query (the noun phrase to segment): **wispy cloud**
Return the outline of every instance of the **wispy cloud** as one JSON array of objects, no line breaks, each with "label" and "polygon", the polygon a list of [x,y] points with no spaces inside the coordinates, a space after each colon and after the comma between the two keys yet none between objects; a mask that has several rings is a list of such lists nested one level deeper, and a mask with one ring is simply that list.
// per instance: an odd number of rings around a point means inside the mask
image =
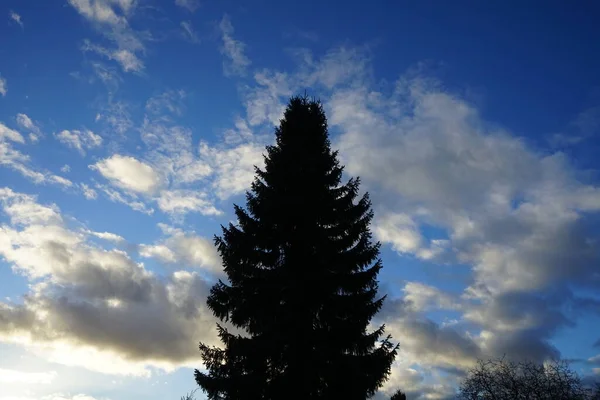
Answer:
[{"label": "wispy cloud", "polygon": [[222,42],[221,51],[222,55],[227,59],[223,61],[224,74],[229,75],[238,75],[242,76],[246,74],[246,69],[251,63],[250,59],[245,54],[245,49],[246,45],[241,41],[236,39],[233,37],[234,29],[229,16],[225,14],[219,24],[219,28]]},{"label": "wispy cloud", "polygon": [[83,194],[86,199],[91,200],[95,200],[97,197],[97,192],[92,188],[88,185],[84,183],[83,182],[80,186]]},{"label": "wispy cloud", "polygon": [[573,119],[568,127],[562,132],[553,134],[550,138],[550,143],[556,147],[562,147],[576,145],[584,142],[598,134],[600,131],[600,106],[593,106],[585,109],[581,112]]},{"label": "wispy cloud", "polygon": [[5,78],[3,78],[0,74],[0,93],[2,96],[6,96],[8,90],[7,87],[7,83]]},{"label": "wispy cloud", "polygon": [[87,129],[85,130],[63,130],[55,134],[57,140],[69,147],[77,150],[82,155],[86,155],[86,150],[98,147],[102,144],[103,140],[102,137]]},{"label": "wispy cloud", "polygon": [[175,4],[180,7],[184,8],[193,13],[194,12],[200,7],[200,3],[199,0],[175,0]]},{"label": "wispy cloud", "polygon": [[136,54],[136,53],[128,49],[121,48],[113,49],[112,50],[96,44],[92,44],[89,40],[85,40],[81,50],[94,52],[111,60],[117,61],[125,72],[141,72],[144,68],[144,64]]},{"label": "wispy cloud", "polygon": [[146,52],[144,41],[149,38],[149,33],[134,30],[130,25],[128,19],[135,11],[137,2],[132,0],[69,0],[69,4],[74,8],[115,46],[111,49],[85,40],[82,51],[91,51],[103,56],[120,64],[124,72],[142,72],[145,67],[141,57]]},{"label": "wispy cloud", "polygon": [[29,139],[33,142],[37,142],[42,135],[41,130],[32,120],[28,115],[22,113],[18,113],[16,117],[16,121],[19,126],[23,129],[29,131]]},{"label": "wispy cloud", "polygon": [[184,38],[192,43],[200,43],[200,39],[197,33],[194,29],[192,25],[191,21],[182,21],[180,24],[183,34]]},{"label": "wispy cloud", "polygon": [[109,98],[107,105],[101,108],[99,113],[96,116],[96,122],[101,122],[105,124],[107,128],[106,136],[110,136],[110,134],[115,133],[122,136],[132,129],[134,125],[131,115],[130,108],[130,104],[119,100],[115,101]]},{"label": "wispy cloud", "polygon": [[22,28],[24,28],[24,22],[23,24],[22,19],[21,15],[20,15],[15,12],[11,10],[9,13],[10,19],[15,22]]},{"label": "wispy cloud", "polygon": [[70,187],[74,185],[70,180],[47,171],[34,168],[31,164],[30,157],[14,147],[17,145],[25,145],[25,138],[18,132],[8,127],[0,122],[0,166],[9,168],[20,173],[23,176],[37,184],[56,184],[63,187]]}]

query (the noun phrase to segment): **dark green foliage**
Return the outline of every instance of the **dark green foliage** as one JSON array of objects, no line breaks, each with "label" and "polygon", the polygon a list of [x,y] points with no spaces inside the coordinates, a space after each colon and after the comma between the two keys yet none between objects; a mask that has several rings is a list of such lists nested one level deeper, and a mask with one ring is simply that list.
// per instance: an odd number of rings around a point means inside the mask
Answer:
[{"label": "dark green foliage", "polygon": [[359,179],[352,179],[341,185],[342,169],[329,143],[326,118],[320,103],[297,97],[291,99],[276,134],[276,145],[267,147],[264,170],[256,169],[256,177],[247,196],[247,210],[235,205],[238,224],[223,228],[223,236],[215,238],[229,282],[218,282],[211,291],[207,304],[217,317],[244,331],[246,335],[234,335],[221,325],[217,326],[224,348],[209,347],[200,343],[200,350],[208,372],[195,371],[196,381],[211,399],[364,399],[372,396],[387,378],[397,349],[384,334],[383,325],[372,332],[367,331],[369,322],[382,306],[384,298],[378,298],[376,277],[382,266],[379,258],[379,244],[372,244],[369,225],[373,215],[367,194],[358,199]]},{"label": "dark green foliage", "polygon": [[390,398],[390,400],[406,400],[406,395],[402,392],[399,390],[393,394]]}]

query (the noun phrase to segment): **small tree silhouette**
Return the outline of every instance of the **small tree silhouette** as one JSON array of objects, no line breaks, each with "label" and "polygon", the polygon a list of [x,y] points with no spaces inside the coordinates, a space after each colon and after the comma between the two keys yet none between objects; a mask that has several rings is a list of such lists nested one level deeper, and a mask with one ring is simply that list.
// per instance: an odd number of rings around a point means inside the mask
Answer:
[{"label": "small tree silhouette", "polygon": [[406,400],[406,396],[401,390],[397,390],[390,398],[390,400]]},{"label": "small tree silhouette", "polygon": [[528,361],[520,362],[514,362],[502,358],[484,361],[480,360],[476,366],[470,370],[460,387],[459,398],[465,400],[600,400],[600,392],[584,385],[577,373],[571,370],[565,361],[557,361],[541,364]]}]

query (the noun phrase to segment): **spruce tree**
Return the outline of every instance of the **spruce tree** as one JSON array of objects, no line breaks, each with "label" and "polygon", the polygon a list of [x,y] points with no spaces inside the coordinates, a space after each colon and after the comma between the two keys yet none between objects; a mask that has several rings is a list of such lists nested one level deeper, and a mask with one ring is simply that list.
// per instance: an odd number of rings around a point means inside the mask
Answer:
[{"label": "spruce tree", "polygon": [[330,149],[326,117],[320,102],[296,96],[289,103],[276,133],[276,145],[266,147],[265,169],[256,168],[256,177],[246,197],[246,209],[234,205],[237,224],[229,224],[215,240],[228,279],[227,283],[220,281],[212,287],[207,303],[215,316],[239,329],[244,334],[233,334],[223,325],[217,324],[223,348],[199,345],[207,372],[195,371],[196,381],[210,399],[240,400],[245,399],[366,399],[373,395],[387,378],[397,349],[384,334],[384,325],[369,331],[369,322],[382,306],[384,298],[377,295],[377,276],[383,265],[378,257],[380,245],[372,242],[369,225],[373,215],[368,194],[359,197],[359,179],[351,179],[342,185],[342,170],[336,152]]}]

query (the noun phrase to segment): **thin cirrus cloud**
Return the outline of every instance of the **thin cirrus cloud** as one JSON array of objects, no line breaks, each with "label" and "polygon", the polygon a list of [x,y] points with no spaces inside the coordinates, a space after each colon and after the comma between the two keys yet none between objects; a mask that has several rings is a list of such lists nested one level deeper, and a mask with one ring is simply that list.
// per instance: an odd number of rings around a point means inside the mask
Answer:
[{"label": "thin cirrus cloud", "polygon": [[185,9],[192,13],[196,11],[200,6],[200,2],[197,0],[175,0],[176,5]]},{"label": "thin cirrus cloud", "polygon": [[225,75],[245,75],[247,69],[251,63],[250,59],[246,56],[245,52],[246,44],[234,37],[234,29],[229,16],[225,15],[221,20],[219,24],[219,29],[222,41],[221,52],[224,55],[223,68]]},{"label": "thin cirrus cloud", "polygon": [[16,23],[23,29],[24,27],[24,23],[23,23],[21,15],[11,10],[9,13],[9,15],[10,19]]},{"label": "thin cirrus cloud", "polygon": [[27,114],[18,113],[16,117],[16,121],[19,126],[23,129],[29,132],[29,138],[31,142],[35,142],[39,141],[39,140],[42,135],[41,129],[39,128]]},{"label": "thin cirrus cloud", "polygon": [[106,47],[85,39],[81,50],[85,52],[92,52],[106,58],[117,62],[125,72],[141,72],[146,68],[142,58],[146,50],[144,42],[149,39],[146,33],[133,29],[130,24],[129,19],[136,11],[137,2],[129,0],[69,0],[69,4],[99,32],[111,43],[112,47]]},{"label": "thin cirrus cloud", "polygon": [[2,97],[6,96],[6,95],[8,91],[7,86],[7,82],[5,78],[3,78],[0,74],[0,95],[4,96]]},{"label": "thin cirrus cloud", "polygon": [[197,32],[194,29],[192,25],[191,21],[182,21],[180,24],[184,37],[192,43],[200,43],[200,39]]},{"label": "thin cirrus cloud", "polygon": [[73,183],[68,179],[45,170],[34,167],[29,156],[18,149],[16,146],[21,146],[27,144],[21,133],[8,127],[0,121],[0,164],[17,172],[27,179],[37,184],[48,184],[61,186],[65,188],[73,187]]}]

